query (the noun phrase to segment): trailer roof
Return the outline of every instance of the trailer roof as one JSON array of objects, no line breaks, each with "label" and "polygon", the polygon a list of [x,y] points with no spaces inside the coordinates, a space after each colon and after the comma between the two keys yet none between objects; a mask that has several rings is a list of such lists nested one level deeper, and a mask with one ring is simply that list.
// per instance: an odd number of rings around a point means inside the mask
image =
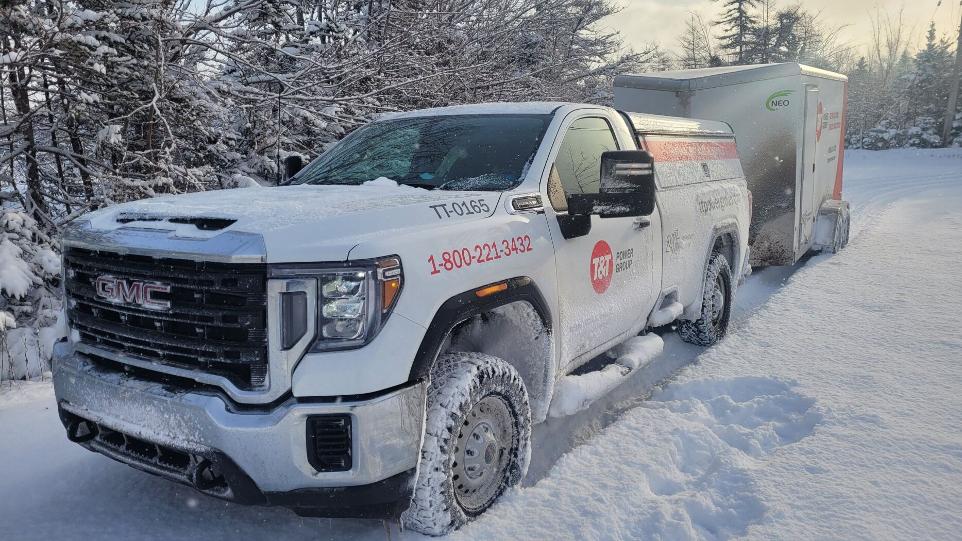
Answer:
[{"label": "trailer roof", "polygon": [[807,75],[820,78],[842,81],[848,81],[846,76],[836,73],[796,63],[778,63],[776,64],[765,64],[669,71],[641,74],[629,74],[617,76],[614,81],[615,87],[655,90],[688,91],[726,86],[796,75]]}]

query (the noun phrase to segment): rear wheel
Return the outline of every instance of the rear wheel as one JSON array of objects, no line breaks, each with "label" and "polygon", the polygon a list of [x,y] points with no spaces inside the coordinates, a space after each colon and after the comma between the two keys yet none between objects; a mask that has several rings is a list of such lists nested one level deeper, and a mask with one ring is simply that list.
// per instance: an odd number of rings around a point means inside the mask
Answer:
[{"label": "rear wheel", "polygon": [[705,275],[701,313],[699,319],[692,321],[683,321],[678,328],[678,332],[682,340],[696,345],[709,346],[719,341],[726,334],[730,316],[733,294],[731,269],[725,256],[717,252],[712,254]]},{"label": "rear wheel", "polygon": [[501,359],[478,353],[452,353],[441,356],[431,374],[431,382],[428,392],[425,434],[414,494],[410,507],[401,517],[405,527],[430,535],[444,535],[482,513],[491,506],[506,488],[520,482],[527,468],[530,454],[530,410],[527,393],[521,378],[514,368]]}]

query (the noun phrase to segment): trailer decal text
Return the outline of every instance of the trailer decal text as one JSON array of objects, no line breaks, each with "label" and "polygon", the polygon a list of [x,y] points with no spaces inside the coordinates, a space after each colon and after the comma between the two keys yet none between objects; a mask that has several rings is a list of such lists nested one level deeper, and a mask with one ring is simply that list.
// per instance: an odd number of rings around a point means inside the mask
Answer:
[{"label": "trailer decal text", "polygon": [[731,191],[723,190],[707,194],[703,196],[698,196],[697,201],[697,205],[700,213],[705,214],[718,210],[733,206],[737,203],[739,199],[737,195]]}]

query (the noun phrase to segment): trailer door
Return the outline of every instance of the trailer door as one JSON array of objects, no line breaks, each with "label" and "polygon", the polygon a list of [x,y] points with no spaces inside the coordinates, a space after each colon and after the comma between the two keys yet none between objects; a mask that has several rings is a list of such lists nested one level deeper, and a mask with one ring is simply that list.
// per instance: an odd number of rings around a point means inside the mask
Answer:
[{"label": "trailer door", "polygon": [[819,117],[818,113],[819,91],[815,86],[807,85],[805,96],[803,145],[802,152],[802,173],[799,178],[800,182],[796,259],[806,252],[811,246],[814,224],[817,213],[815,208],[816,156]]}]

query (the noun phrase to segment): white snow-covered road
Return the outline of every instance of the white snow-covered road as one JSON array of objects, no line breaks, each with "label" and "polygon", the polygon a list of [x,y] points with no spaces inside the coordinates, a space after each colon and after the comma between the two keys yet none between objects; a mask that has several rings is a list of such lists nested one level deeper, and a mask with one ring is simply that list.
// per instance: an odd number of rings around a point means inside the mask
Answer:
[{"label": "white snow-covered road", "polygon": [[[680,539],[771,538],[957,539],[962,527],[962,293],[958,284],[962,259],[962,150],[849,152],[846,164],[846,196],[853,204],[853,241],[837,256],[816,256],[798,269],[769,269],[752,276],[741,289],[730,335],[718,346],[703,351],[666,336],[665,353],[607,398],[575,416],[552,420],[536,428],[532,466],[524,487],[510,492],[492,511],[450,537],[457,539]],[[381,522],[300,518],[282,509],[247,508],[214,500],[87,452],[65,440],[48,387],[35,385],[0,396],[0,538],[9,539],[385,539],[389,535]]]}]

